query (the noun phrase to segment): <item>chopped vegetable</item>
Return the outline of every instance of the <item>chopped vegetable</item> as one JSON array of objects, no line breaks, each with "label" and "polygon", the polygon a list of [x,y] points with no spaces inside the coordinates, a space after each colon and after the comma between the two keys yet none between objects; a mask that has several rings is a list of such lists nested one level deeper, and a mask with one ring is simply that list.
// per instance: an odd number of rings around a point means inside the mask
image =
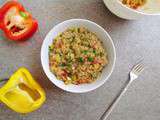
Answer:
[{"label": "chopped vegetable", "polygon": [[59,63],[61,59],[59,54],[56,54],[56,61]]},{"label": "chopped vegetable", "polygon": [[49,46],[49,51],[52,51],[53,50],[53,46]]},{"label": "chopped vegetable", "polygon": [[74,82],[76,79],[76,75],[72,75],[74,76],[71,76],[71,78]]},{"label": "chopped vegetable", "polygon": [[91,62],[95,61],[94,60],[92,57],[88,57],[88,61]]},{"label": "chopped vegetable", "polygon": [[96,54],[96,50],[93,50],[93,53]]},{"label": "chopped vegetable", "polygon": [[86,55],[88,52],[89,51],[85,50],[82,52]]},{"label": "chopped vegetable", "polygon": [[63,63],[59,65],[62,67],[67,66]]},{"label": "chopped vegetable", "polygon": [[79,59],[79,62],[82,62],[80,63],[84,62],[83,58],[81,56]]}]

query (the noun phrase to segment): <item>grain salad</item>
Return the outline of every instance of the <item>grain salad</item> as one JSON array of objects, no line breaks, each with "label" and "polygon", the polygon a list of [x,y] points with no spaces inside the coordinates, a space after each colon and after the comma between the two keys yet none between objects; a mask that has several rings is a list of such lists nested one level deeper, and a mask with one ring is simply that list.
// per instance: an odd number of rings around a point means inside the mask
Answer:
[{"label": "grain salad", "polygon": [[49,64],[51,72],[55,74],[57,78],[58,79],[64,81],[65,84],[73,84],[77,85],[81,84],[90,83],[94,82],[98,77],[103,69],[108,63],[107,54],[104,48],[103,47],[102,43],[98,37],[87,29],[83,27],[76,27],[72,28],[68,28],[63,32],[58,35],[53,41],[52,45],[49,46]]},{"label": "grain salad", "polygon": [[147,0],[122,0],[122,3],[133,9],[136,9],[142,6],[146,3]]}]

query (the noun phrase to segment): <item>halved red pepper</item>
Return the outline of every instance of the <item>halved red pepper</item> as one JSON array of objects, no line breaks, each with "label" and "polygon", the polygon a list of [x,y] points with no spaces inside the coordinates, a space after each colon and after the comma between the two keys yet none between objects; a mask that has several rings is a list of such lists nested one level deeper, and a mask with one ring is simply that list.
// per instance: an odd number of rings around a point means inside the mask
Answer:
[{"label": "halved red pepper", "polygon": [[31,14],[27,12],[24,8],[19,2],[13,0],[4,4],[0,9],[0,30],[1,28],[4,32],[7,38],[12,39],[10,40],[18,41],[25,40],[31,37],[36,31],[38,27],[38,25],[37,21],[33,18],[32,18]]}]

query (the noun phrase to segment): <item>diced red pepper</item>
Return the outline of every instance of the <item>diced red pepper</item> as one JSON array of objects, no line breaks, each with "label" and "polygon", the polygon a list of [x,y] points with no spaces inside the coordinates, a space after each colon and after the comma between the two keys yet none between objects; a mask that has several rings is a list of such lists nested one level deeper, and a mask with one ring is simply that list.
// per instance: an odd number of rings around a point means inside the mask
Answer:
[{"label": "diced red pepper", "polygon": [[6,3],[0,8],[0,30],[1,28],[4,32],[7,38],[9,38],[11,40],[18,41],[25,40],[29,38],[37,31],[38,25],[38,24],[36,20],[32,18],[31,14],[27,12],[21,4],[16,1],[10,1]]},{"label": "diced red pepper", "polygon": [[95,60],[91,63],[94,64],[101,64],[102,62],[102,60],[98,59],[93,59]]}]

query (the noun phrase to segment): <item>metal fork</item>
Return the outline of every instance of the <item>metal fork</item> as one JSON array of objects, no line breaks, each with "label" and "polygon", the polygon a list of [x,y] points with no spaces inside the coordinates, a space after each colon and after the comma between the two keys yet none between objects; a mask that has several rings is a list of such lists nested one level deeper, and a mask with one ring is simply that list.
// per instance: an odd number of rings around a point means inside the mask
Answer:
[{"label": "metal fork", "polygon": [[127,90],[129,86],[130,86],[133,81],[133,80],[137,79],[140,74],[144,69],[144,68],[141,62],[138,63],[138,64],[134,66],[130,72],[129,77],[130,75],[130,78],[125,85],[121,90],[119,93],[108,108],[101,117],[100,120],[106,120],[114,108],[120,100],[121,98]]}]

